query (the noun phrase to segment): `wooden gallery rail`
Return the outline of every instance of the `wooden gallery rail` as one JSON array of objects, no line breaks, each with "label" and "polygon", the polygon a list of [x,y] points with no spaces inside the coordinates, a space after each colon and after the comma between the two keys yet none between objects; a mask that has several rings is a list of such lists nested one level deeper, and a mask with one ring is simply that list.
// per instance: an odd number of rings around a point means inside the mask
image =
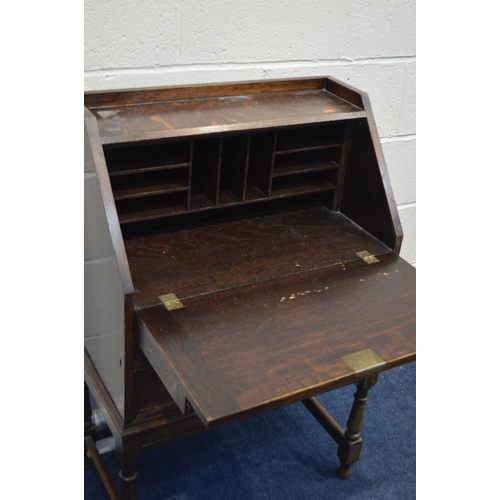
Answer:
[{"label": "wooden gallery rail", "polygon": [[[415,360],[415,269],[399,257],[402,231],[369,101],[366,94],[330,78],[300,79],[85,93],[85,450],[109,498],[119,498],[95,450],[94,440],[104,431],[92,425],[88,389],[99,406],[116,441],[116,448],[121,467],[121,498],[135,498],[137,470],[142,450],[301,400],[338,444],[339,476],[346,479],[360,453],[364,407],[370,387],[376,383],[377,373]],[[326,412],[313,396],[353,383],[358,385],[345,432]]]}]

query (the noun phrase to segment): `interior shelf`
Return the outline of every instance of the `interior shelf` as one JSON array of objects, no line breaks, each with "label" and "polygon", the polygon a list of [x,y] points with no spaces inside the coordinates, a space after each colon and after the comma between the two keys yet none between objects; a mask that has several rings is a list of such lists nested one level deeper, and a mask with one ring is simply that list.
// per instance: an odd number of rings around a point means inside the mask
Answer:
[{"label": "interior shelf", "polygon": [[174,181],[161,184],[138,185],[134,187],[115,189],[115,200],[121,200],[131,198],[147,196],[188,190],[188,186],[182,181]]},{"label": "interior shelf", "polygon": [[185,207],[181,204],[175,203],[169,203],[167,202],[155,208],[151,208],[144,210],[119,213],[119,219],[120,223],[127,223],[143,221],[162,217],[181,214],[186,211]]},{"label": "interior shelf", "polygon": [[276,177],[294,174],[306,173],[313,172],[336,169],[339,169],[339,164],[327,157],[317,155],[319,156],[297,159],[295,157],[291,158],[287,158],[287,160],[275,165],[273,173],[273,177]]},{"label": "interior shelf", "polygon": [[167,216],[176,215],[186,212],[187,206],[187,191],[139,198],[120,200],[116,201],[117,210],[120,224],[143,221]]},{"label": "interior shelf", "polygon": [[110,177],[132,174],[137,174],[183,167],[189,167],[191,159],[191,141],[185,141],[175,142],[167,141],[162,143],[155,142],[149,143],[130,144],[115,146],[106,146],[104,151]]},{"label": "interior shelf", "polygon": [[183,168],[178,168],[165,171],[149,171],[145,173],[110,178],[112,184],[115,200],[118,201],[133,198],[152,196],[160,194],[174,193],[180,191],[187,191],[189,188],[189,169]]},{"label": "interior shelf", "polygon": [[143,167],[139,167],[135,164],[127,165],[122,165],[120,170],[114,171],[109,172],[110,177],[121,176],[123,175],[144,173],[154,171],[159,171],[187,167],[191,166],[189,162],[180,162],[179,159],[172,159],[170,164],[161,161],[159,165],[153,165],[149,162],[148,166]]},{"label": "interior shelf", "polygon": [[312,178],[306,181],[304,181],[295,179],[289,180],[285,183],[278,183],[275,188],[274,182],[271,194],[271,198],[280,198],[327,191],[335,190],[335,184],[325,179],[318,178],[314,179]]},{"label": "interior shelf", "polygon": [[330,125],[325,126],[300,128],[298,129],[282,130],[278,132],[278,136],[276,148],[276,155],[298,152],[338,148],[342,147],[342,142],[337,137],[339,130]]}]

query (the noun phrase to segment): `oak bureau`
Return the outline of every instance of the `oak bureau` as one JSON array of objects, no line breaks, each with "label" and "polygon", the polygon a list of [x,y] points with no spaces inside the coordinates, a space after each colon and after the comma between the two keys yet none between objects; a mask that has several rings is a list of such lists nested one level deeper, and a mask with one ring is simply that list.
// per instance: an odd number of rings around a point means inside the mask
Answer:
[{"label": "oak bureau", "polygon": [[[338,444],[339,476],[347,479],[363,445],[360,434],[368,391],[377,382],[377,373],[415,360],[415,269],[398,256],[403,235],[368,95],[329,77],[93,92],[85,93],[85,454],[98,475],[108,498],[136,498],[136,480],[142,450],[292,403],[301,401]],[[97,453],[94,442],[106,430],[92,425],[89,389],[102,412],[115,441],[120,465],[121,490],[117,493]],[[356,384],[352,410],[344,430],[322,407],[314,396],[350,384]]]}]

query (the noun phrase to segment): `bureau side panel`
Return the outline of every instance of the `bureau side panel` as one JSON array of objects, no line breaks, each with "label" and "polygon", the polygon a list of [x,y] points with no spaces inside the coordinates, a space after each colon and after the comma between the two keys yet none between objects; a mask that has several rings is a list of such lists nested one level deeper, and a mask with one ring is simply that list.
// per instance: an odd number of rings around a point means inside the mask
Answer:
[{"label": "bureau side panel", "polygon": [[117,411],[124,420],[126,416],[125,385],[126,375],[126,328],[127,302],[121,274],[120,265],[110,229],[104,201],[102,185],[97,169],[99,158],[92,140],[92,118],[86,118],[84,127],[85,143],[84,192],[85,198],[84,221],[85,238],[84,249],[84,299],[85,349],[102,381]]},{"label": "bureau side panel", "polygon": [[340,204],[340,211],[347,217],[399,254],[402,238],[402,231],[392,190],[375,126],[370,117],[366,119],[360,119],[353,122],[353,131],[346,165],[345,178]]}]

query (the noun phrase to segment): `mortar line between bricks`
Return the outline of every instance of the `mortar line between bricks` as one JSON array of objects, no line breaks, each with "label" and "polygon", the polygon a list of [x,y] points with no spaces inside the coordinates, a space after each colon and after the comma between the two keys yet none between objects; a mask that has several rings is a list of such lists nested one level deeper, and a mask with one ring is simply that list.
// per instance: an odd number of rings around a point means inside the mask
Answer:
[{"label": "mortar line between bricks", "polygon": [[295,60],[291,61],[273,61],[261,62],[257,61],[245,62],[231,62],[223,63],[219,62],[209,63],[196,63],[172,65],[168,66],[120,68],[103,68],[88,70],[83,73],[87,75],[104,73],[108,74],[113,73],[117,74],[124,73],[145,73],[180,72],[204,70],[251,69],[274,69],[300,67],[312,67],[320,65],[343,66],[347,64],[354,65],[408,63],[417,61],[415,56],[394,56],[389,57],[354,59],[345,58],[337,59]]},{"label": "mortar line between bricks", "polygon": [[386,136],[380,138],[381,142],[381,143],[402,142],[407,142],[416,140],[416,134],[402,134],[400,135]]},{"label": "mortar line between bricks", "polygon": [[397,207],[398,210],[402,210],[412,208],[416,208],[416,201],[414,202],[412,202],[399,205]]}]

